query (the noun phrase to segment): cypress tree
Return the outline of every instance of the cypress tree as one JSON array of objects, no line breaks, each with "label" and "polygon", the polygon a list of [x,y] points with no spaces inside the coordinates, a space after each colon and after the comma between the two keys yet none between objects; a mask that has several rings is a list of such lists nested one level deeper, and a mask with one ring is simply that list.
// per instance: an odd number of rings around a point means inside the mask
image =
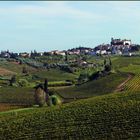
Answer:
[{"label": "cypress tree", "polygon": [[106,59],[104,59],[104,67],[106,64]]},{"label": "cypress tree", "polygon": [[65,52],[65,60],[67,63],[68,59],[68,54],[69,53]]},{"label": "cypress tree", "polygon": [[48,81],[49,80],[45,79],[44,86],[44,90],[47,94],[48,92]]},{"label": "cypress tree", "polygon": [[109,56],[109,61],[110,67],[112,64],[110,57]]}]

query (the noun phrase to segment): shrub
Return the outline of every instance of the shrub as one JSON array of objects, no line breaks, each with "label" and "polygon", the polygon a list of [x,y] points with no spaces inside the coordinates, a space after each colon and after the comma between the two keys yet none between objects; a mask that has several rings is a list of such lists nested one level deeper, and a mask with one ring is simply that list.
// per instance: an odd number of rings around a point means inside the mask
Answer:
[{"label": "shrub", "polygon": [[62,103],[62,99],[56,94],[58,94],[56,90],[55,89],[51,89],[50,91],[49,89],[49,97],[50,95],[48,102],[49,107],[50,106],[54,105],[58,105]]},{"label": "shrub", "polygon": [[42,88],[41,85],[39,88],[39,86],[37,87],[36,88],[35,93],[34,98],[35,96],[35,104],[39,105],[41,107],[45,105],[46,103],[46,94]]},{"label": "shrub", "polygon": [[52,95],[51,98],[52,104],[55,105],[60,105],[62,103],[60,98],[56,95]]},{"label": "shrub", "polygon": [[111,65],[107,65],[109,64],[105,65],[104,70],[107,72],[111,71]]},{"label": "shrub", "polygon": [[87,81],[88,81],[89,77],[89,74],[87,73],[81,73],[78,79],[78,83],[83,83]]},{"label": "shrub", "polygon": [[27,80],[25,79],[20,79],[18,83],[19,83],[19,86],[23,87],[27,87],[29,84]]},{"label": "shrub", "polygon": [[64,86],[71,86],[72,84],[72,82],[62,81],[58,82],[51,82],[47,85],[49,85],[49,87],[53,87]]},{"label": "shrub", "polygon": [[99,78],[100,74],[100,72],[98,71],[94,73],[89,77],[89,80],[97,80]]}]

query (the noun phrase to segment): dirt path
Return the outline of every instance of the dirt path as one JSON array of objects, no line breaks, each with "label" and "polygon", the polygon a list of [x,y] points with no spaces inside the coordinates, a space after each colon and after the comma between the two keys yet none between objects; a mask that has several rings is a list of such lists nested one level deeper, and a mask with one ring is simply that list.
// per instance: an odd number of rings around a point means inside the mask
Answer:
[{"label": "dirt path", "polygon": [[127,79],[119,85],[117,87],[114,91],[115,92],[120,92],[124,90],[124,85],[135,76],[133,75],[135,74],[129,73]]}]

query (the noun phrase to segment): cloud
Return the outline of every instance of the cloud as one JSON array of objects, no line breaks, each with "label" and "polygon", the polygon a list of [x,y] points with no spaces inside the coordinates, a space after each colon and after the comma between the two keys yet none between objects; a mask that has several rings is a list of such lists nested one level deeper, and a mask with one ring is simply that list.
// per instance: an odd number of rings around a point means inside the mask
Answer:
[{"label": "cloud", "polygon": [[30,17],[28,16],[38,16],[52,18],[57,18],[62,17],[78,19],[85,19],[100,20],[104,18],[106,16],[91,12],[90,12],[87,10],[82,10],[79,8],[74,8],[66,2],[41,2],[38,6],[37,3],[33,5],[28,5],[28,2],[27,5],[22,5],[10,7],[4,7],[6,8],[1,7],[0,10],[1,15],[3,14],[7,15],[24,16]]},{"label": "cloud", "polygon": [[114,15],[116,14],[115,18],[116,16],[116,18],[119,17],[124,17],[129,18],[127,17],[132,18],[130,17],[138,18],[140,15],[140,10],[139,5],[140,7],[140,2],[136,1],[106,1],[108,2],[104,2],[104,4],[108,5],[109,9],[111,9],[112,12],[109,14],[113,13]]}]

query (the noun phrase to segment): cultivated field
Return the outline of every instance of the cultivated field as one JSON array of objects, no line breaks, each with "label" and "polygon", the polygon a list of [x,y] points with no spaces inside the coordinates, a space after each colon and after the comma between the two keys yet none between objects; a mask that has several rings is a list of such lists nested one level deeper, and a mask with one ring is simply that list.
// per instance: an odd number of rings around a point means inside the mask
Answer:
[{"label": "cultivated field", "polygon": [[[50,139],[86,139],[84,140],[91,139],[111,139],[109,140],[115,139],[119,140],[124,139],[134,139],[138,140],[140,137],[140,69],[140,57],[113,57],[112,60],[113,65],[113,69],[110,74],[100,78],[96,80],[90,81],[78,86],[73,85],[69,87],[54,87],[56,94],[59,94],[65,101],[71,103],[64,104],[57,106],[37,108],[39,107],[33,107],[34,101],[34,87],[16,87],[4,86],[0,88],[0,103],[2,103],[1,110],[12,110],[7,112],[0,112],[0,135],[2,140],[31,139],[45,139],[43,140]],[[75,80],[78,75],[74,74],[65,73],[61,71],[55,71],[57,70],[49,71],[37,71],[29,74],[38,75],[35,79],[30,78],[30,82],[35,82],[36,79],[42,81],[44,77],[50,79],[50,85],[58,85],[65,84],[65,80]],[[117,91],[117,87],[127,79],[129,74],[133,75],[128,81],[124,83],[121,90]],[[22,106],[20,107],[21,109],[24,105],[31,106],[28,108],[17,110],[16,105]],[[6,106],[11,105],[8,109]],[[27,81],[29,78],[27,75]],[[22,74],[22,79],[24,76]],[[14,104],[16,106],[11,106]],[[82,99],[87,98],[89,99]]]},{"label": "cultivated field", "polygon": [[117,140],[123,139],[136,138],[140,137],[140,116],[137,114],[140,114],[140,93],[135,92],[131,93],[127,93],[123,92],[125,93],[114,94],[102,96],[84,100],[78,101],[64,105],[50,108],[36,108],[18,112],[12,112],[0,115],[1,122],[0,123],[1,128],[0,131],[1,139],[5,140],[10,139],[8,140],[19,139],[77,139],[119,139]]}]

